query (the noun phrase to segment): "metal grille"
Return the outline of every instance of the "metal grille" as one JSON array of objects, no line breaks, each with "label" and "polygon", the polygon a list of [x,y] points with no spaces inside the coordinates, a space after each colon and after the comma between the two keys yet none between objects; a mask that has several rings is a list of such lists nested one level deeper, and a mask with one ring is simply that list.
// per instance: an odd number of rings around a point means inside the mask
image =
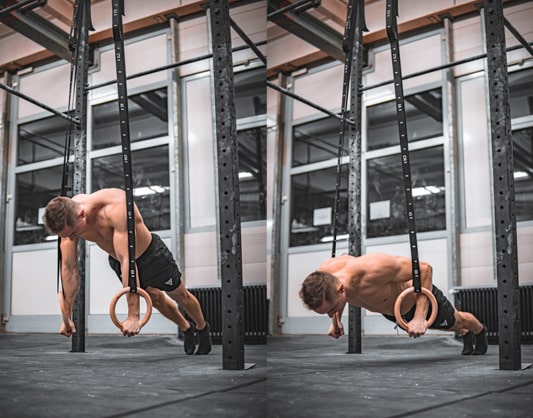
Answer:
[{"label": "metal grille", "polygon": [[[455,296],[456,306],[458,310],[469,312],[473,314],[482,322],[487,326],[489,341],[494,343],[498,341],[498,313],[497,288],[475,288],[471,289],[456,289]],[[533,286],[522,286],[519,289],[520,301],[521,343],[533,343]]]},{"label": "metal grille", "polygon": [[[266,297],[266,285],[243,286],[245,336],[243,341],[247,344],[266,344],[268,328],[268,301]],[[222,344],[222,320],[221,295],[222,293],[220,288],[189,288],[188,290],[197,297],[202,308],[206,321],[210,323],[212,340],[214,344]],[[189,320],[191,319],[185,314],[185,317]]]}]

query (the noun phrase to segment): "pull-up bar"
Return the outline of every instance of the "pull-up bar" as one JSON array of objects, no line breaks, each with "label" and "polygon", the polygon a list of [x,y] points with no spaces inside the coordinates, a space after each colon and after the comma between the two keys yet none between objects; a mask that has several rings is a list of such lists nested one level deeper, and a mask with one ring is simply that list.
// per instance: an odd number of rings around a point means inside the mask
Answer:
[{"label": "pull-up bar", "polygon": [[77,126],[81,123],[79,120],[63,113],[34,99],[0,82],[0,88],[25,100],[50,112],[60,117]]},{"label": "pull-up bar", "polygon": [[[342,116],[323,107],[312,102],[294,93],[275,84],[271,82],[267,81],[267,86],[301,102],[318,110],[328,115],[338,119],[344,121]],[[346,123],[356,126],[355,125],[354,121],[346,119]]]},{"label": "pull-up bar", "polygon": [[[212,58],[213,54],[211,53],[200,55],[200,56],[188,59],[174,63],[158,67],[152,69],[129,75],[126,79],[129,80],[162,71],[182,66],[193,63]],[[99,84],[94,85],[86,87],[86,91],[92,90],[115,84],[117,83],[117,80],[112,80]],[[251,48],[247,45],[242,45],[231,50],[232,53],[240,51]],[[267,41],[256,42],[254,46],[259,46],[266,45]]]}]

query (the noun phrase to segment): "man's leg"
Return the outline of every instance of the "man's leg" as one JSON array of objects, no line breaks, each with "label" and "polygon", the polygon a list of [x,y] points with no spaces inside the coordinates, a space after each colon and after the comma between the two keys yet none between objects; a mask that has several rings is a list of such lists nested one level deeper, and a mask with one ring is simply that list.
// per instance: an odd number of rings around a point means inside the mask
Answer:
[{"label": "man's leg", "polygon": [[183,308],[192,319],[194,322],[198,332],[199,342],[196,354],[208,354],[211,350],[211,341],[209,324],[205,321],[200,304],[197,298],[186,289],[183,281],[177,288],[171,291],[167,291],[167,294]]},{"label": "man's leg", "polygon": [[173,322],[178,325],[178,327],[184,331],[184,351],[189,355],[194,353],[196,344],[194,338],[194,328],[181,313],[175,303],[171,299],[166,296],[164,292],[156,288],[148,287],[146,290],[149,294],[152,300],[153,306],[164,316]]},{"label": "man's leg", "polygon": [[[486,353],[488,346],[487,329],[473,314],[466,312],[455,310],[454,315],[456,319],[456,322],[451,330],[455,331],[460,333],[461,330],[468,330],[468,333],[463,334],[464,342],[463,354],[468,354],[481,355]],[[472,352],[472,344],[475,346],[474,350]]]}]

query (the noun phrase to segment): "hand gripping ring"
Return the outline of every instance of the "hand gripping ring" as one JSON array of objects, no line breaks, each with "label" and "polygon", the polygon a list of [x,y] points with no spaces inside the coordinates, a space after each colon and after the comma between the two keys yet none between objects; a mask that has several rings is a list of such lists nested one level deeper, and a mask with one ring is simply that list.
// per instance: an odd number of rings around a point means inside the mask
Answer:
[{"label": "hand gripping ring", "polygon": [[[400,293],[396,300],[394,308],[394,313],[397,323],[406,331],[408,327],[407,324],[404,320],[401,315],[401,306],[404,299],[409,293],[414,293],[415,291],[414,287],[409,287]],[[434,295],[427,289],[422,287],[420,292],[428,298],[431,303],[432,311],[429,319],[426,320],[426,327],[428,328],[435,320],[438,313],[438,304],[436,299]]]},{"label": "hand gripping ring", "polygon": [[[113,323],[121,330],[123,323],[119,321],[115,313],[116,305],[121,296],[129,292],[131,287],[125,287],[119,291],[113,297],[110,304],[110,316]],[[146,291],[141,288],[138,288],[137,291],[145,300],[146,304],[146,312],[141,324],[141,328],[147,323],[151,316],[152,310],[152,303],[151,299],[149,295]]]}]

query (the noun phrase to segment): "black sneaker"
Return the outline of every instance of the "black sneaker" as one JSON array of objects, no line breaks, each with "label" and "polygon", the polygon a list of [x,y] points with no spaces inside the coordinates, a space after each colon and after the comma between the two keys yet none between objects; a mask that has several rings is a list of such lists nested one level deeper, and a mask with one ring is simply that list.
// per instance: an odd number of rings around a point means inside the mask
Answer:
[{"label": "black sneaker", "polygon": [[187,355],[191,355],[194,354],[196,344],[195,343],[195,335],[196,329],[193,323],[189,322],[190,326],[188,330],[183,332],[184,336],[184,350]]},{"label": "black sneaker", "polygon": [[199,341],[198,348],[195,354],[198,355],[205,355],[210,353],[212,347],[212,343],[210,333],[210,325],[206,321],[206,326],[201,330],[197,330],[198,336]]},{"label": "black sneaker", "polygon": [[469,331],[468,333],[463,336],[463,349],[461,354],[464,355],[471,355],[474,351],[474,336],[473,332]]},{"label": "black sneaker", "polygon": [[486,353],[488,348],[488,341],[487,330],[486,326],[483,324],[483,329],[479,334],[475,335],[475,349],[473,353],[475,355],[482,355]]}]

